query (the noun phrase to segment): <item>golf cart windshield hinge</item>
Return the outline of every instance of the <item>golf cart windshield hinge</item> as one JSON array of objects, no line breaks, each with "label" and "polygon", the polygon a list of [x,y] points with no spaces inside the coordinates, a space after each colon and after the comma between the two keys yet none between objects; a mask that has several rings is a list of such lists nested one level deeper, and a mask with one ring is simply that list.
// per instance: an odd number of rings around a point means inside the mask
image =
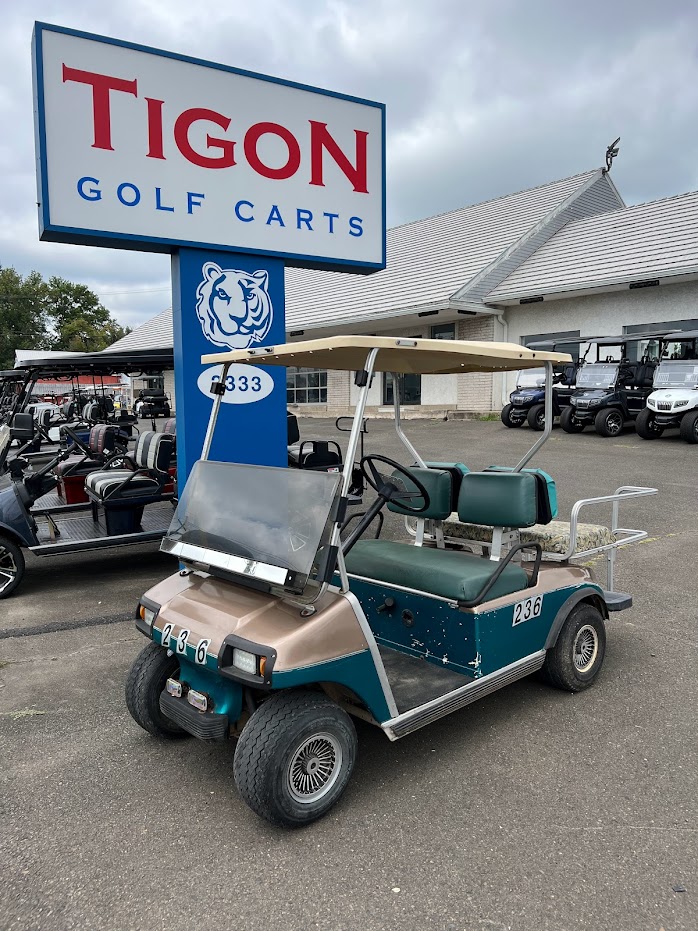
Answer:
[{"label": "golf cart windshield hinge", "polygon": [[340,497],[337,502],[336,509],[336,513],[334,519],[334,523],[342,526],[345,520],[348,504],[348,499],[345,497]]},{"label": "golf cart windshield hinge", "polygon": [[221,396],[225,394],[226,387],[224,382],[219,380],[213,380],[210,391],[214,395],[221,395]]},{"label": "golf cart windshield hinge", "polygon": [[355,375],[355,385],[358,387],[363,387],[367,384],[368,380],[368,372],[364,369],[357,371]]}]

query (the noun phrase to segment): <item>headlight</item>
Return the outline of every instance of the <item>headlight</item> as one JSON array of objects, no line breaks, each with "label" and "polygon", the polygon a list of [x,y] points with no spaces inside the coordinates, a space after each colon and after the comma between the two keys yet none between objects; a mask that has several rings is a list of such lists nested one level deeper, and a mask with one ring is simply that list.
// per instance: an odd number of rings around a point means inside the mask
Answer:
[{"label": "headlight", "polygon": [[147,602],[145,603],[141,601],[138,607],[137,616],[149,627],[151,628],[159,612],[160,606],[152,602]]},{"label": "headlight", "polygon": [[577,404],[577,399],[573,397],[570,398],[570,403],[572,406],[576,406]]},{"label": "headlight", "polygon": [[603,403],[603,399],[597,398],[593,398],[589,400],[589,405],[590,407],[597,406],[601,405]]},{"label": "headlight", "polygon": [[686,406],[689,402],[688,400],[679,400],[674,402],[674,408],[677,408]]},{"label": "headlight", "polygon": [[232,665],[250,675],[257,675],[257,657],[255,654],[236,648],[233,651]]},{"label": "headlight", "polygon": [[654,399],[648,398],[647,402],[647,406],[650,408],[655,408],[656,403]]}]

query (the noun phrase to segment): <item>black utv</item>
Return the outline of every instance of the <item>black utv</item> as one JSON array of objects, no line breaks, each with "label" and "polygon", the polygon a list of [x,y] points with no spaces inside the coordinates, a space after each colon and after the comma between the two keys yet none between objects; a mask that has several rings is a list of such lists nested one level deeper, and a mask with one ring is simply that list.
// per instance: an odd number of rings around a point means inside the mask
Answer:
[{"label": "black utv", "polygon": [[148,388],[141,389],[134,403],[134,412],[140,419],[163,417],[168,418],[172,415],[169,400],[163,388]]}]

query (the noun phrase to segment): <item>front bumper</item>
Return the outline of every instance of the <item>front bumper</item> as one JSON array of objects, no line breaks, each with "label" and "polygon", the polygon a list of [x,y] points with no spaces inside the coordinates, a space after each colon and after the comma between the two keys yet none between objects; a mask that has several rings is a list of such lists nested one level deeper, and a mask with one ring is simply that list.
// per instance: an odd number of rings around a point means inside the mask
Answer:
[{"label": "front bumper", "polygon": [[199,711],[187,702],[185,698],[175,698],[164,691],[160,694],[159,703],[160,709],[163,714],[190,734],[202,740],[214,741],[226,739],[229,735],[229,719],[227,715],[209,711],[203,712]]}]

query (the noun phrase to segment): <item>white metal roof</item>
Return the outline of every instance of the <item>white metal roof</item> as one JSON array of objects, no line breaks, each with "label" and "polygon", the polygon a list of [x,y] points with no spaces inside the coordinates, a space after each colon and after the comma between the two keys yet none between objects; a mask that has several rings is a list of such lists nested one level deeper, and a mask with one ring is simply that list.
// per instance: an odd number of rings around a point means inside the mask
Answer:
[{"label": "white metal roof", "polygon": [[355,371],[363,369],[370,349],[378,349],[374,370],[403,373],[428,374],[505,371],[537,367],[547,360],[559,365],[573,362],[569,354],[534,350],[517,344],[496,342],[343,335],[259,348],[215,353],[202,356],[202,364],[231,363],[249,363],[257,365],[289,366]]},{"label": "white metal roof", "polygon": [[698,274],[698,191],[686,194],[615,210],[569,223],[484,297],[487,303],[517,302],[528,297],[598,289],[634,282]]},{"label": "white metal roof", "polygon": [[172,316],[171,308],[168,308],[108,347],[104,352],[117,351],[123,351],[147,349],[171,349],[174,342]]}]

